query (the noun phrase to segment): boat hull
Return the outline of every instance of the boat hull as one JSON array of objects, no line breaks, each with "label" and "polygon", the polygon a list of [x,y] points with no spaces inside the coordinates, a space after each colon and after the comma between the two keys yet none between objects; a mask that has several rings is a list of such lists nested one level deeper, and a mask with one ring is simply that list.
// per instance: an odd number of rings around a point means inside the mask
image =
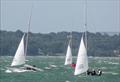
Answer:
[{"label": "boat hull", "polygon": [[10,67],[6,69],[8,70],[4,71],[7,73],[18,72],[18,73],[23,72],[31,72],[40,71],[44,71],[42,69],[35,67],[34,67],[30,65],[26,65],[28,64],[24,65],[23,67]]},{"label": "boat hull", "polygon": [[34,70],[27,70],[23,68],[9,68],[4,72],[8,73],[19,72],[17,73],[23,72],[27,72],[32,71]]}]

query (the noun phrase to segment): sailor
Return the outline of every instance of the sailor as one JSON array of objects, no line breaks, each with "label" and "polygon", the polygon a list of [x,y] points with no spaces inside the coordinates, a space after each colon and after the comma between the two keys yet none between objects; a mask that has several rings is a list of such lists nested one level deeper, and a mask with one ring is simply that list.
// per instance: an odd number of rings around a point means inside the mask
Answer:
[{"label": "sailor", "polygon": [[[26,67],[26,70],[29,70],[38,71],[34,68],[30,67]],[[37,66],[33,65],[31,66],[35,67]]]},{"label": "sailor", "polygon": [[92,70],[90,69],[87,70],[87,75],[93,75],[91,76],[96,75],[96,72],[93,68]]},{"label": "sailor", "polygon": [[91,69],[93,70],[88,69],[87,71],[87,75],[92,75],[93,76],[98,75],[96,76],[101,76],[102,72],[102,70],[98,69],[99,70]]},{"label": "sailor", "polygon": [[75,69],[76,65],[73,61],[72,64],[70,65],[73,69],[74,67]]},{"label": "sailor", "polygon": [[26,67],[26,70],[33,70],[29,67]]},{"label": "sailor", "polygon": [[[34,68],[32,68],[33,71],[38,71]],[[36,65],[33,65],[33,67],[36,67]]]},{"label": "sailor", "polygon": [[102,70],[98,69],[98,71],[97,75],[100,76],[101,76],[102,72]]},{"label": "sailor", "polygon": [[92,77],[94,75],[96,75],[96,71],[93,69],[91,73]]},{"label": "sailor", "polygon": [[36,67],[36,65],[33,65],[33,67]]},{"label": "sailor", "polygon": [[90,75],[91,73],[90,69],[87,70],[87,75]]}]

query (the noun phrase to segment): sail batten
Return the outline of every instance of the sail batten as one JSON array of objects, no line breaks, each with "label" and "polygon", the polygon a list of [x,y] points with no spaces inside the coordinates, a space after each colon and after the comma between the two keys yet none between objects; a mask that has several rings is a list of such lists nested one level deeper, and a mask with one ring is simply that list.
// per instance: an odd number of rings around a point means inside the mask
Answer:
[{"label": "sail batten", "polygon": [[25,64],[25,59],[24,46],[24,40],[25,34],[24,34],[21,40],[17,50],[13,59],[11,66],[16,66],[20,65]]},{"label": "sail batten", "polygon": [[76,65],[75,71],[74,74],[75,75],[81,74],[87,71],[88,69],[88,65],[87,52],[86,48],[84,43],[83,36],[82,36],[79,49],[78,54]]}]

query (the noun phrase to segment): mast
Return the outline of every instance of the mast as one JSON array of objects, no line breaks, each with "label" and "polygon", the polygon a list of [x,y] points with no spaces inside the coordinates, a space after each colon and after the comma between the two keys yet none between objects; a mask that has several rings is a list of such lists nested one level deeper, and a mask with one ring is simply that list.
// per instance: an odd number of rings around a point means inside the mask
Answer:
[{"label": "mast", "polygon": [[69,41],[68,40],[68,44],[70,45],[71,48],[72,46],[72,32],[70,32],[70,33],[67,37]]},{"label": "mast", "polygon": [[86,51],[87,49],[87,0],[85,0],[85,26],[84,24],[85,30],[85,41]]},{"label": "mast", "polygon": [[26,40],[25,53],[25,57],[27,54],[28,42],[30,29],[31,24],[31,20],[32,14],[33,5],[32,4],[31,12],[28,23],[28,28],[27,33]]},{"label": "mast", "polygon": [[[70,46],[71,46],[71,49],[72,49],[72,31],[70,32]],[[72,51],[72,50],[71,51]]]},{"label": "mast", "polygon": [[[120,0],[119,0],[118,4],[119,3],[118,7],[119,5],[119,18],[120,18],[120,4]],[[120,23],[119,24],[119,37],[120,35]],[[120,19],[119,19],[118,22],[120,22],[120,20]]]}]

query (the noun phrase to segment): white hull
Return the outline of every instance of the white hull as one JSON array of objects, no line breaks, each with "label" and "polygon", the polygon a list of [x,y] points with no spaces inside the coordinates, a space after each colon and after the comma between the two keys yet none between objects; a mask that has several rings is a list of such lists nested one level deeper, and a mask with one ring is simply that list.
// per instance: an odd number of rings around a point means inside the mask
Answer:
[{"label": "white hull", "polygon": [[[15,67],[10,67],[4,72],[8,73],[12,73],[17,72],[17,73],[26,72],[31,72],[40,71],[44,71],[42,69],[35,67],[34,67],[30,65],[25,65],[22,67],[17,67],[19,68]],[[30,69],[27,69],[28,68]]]},{"label": "white hull", "polygon": [[18,73],[25,72],[34,71],[32,70],[27,70],[24,68],[9,68],[4,72],[8,73],[12,73],[17,72]]},{"label": "white hull", "polygon": [[44,70],[33,66],[26,64],[24,65],[25,69],[27,67],[37,70],[35,71],[44,71]]}]

